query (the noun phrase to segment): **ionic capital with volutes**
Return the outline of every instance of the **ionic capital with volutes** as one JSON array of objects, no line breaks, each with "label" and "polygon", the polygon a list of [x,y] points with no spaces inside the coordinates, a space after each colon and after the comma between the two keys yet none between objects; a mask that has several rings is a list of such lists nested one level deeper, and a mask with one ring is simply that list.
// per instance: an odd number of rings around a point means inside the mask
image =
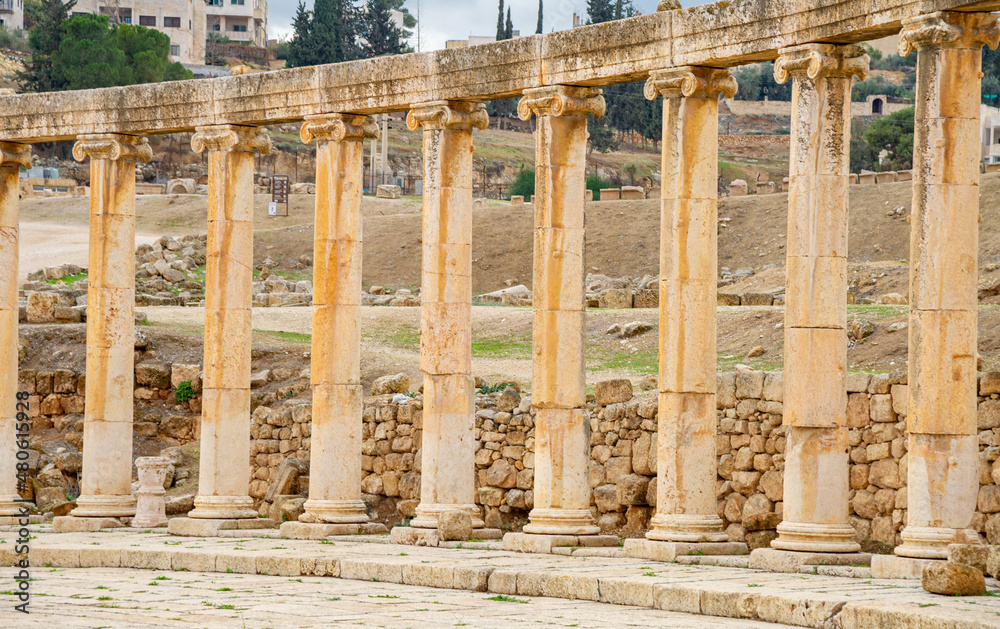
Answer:
[{"label": "ionic capital with volutes", "polygon": [[16,166],[28,169],[32,168],[31,151],[31,145],[27,144],[4,142],[0,142],[0,167],[7,167]]},{"label": "ionic capital with volutes", "polygon": [[518,106],[518,115],[523,120],[529,120],[532,115],[541,116],[585,116],[590,113],[596,119],[600,119],[606,112],[606,103],[601,90],[593,88],[566,86],[549,86],[526,90]]},{"label": "ionic capital with volutes", "polygon": [[1000,40],[1000,28],[996,14],[981,12],[936,12],[903,20],[899,39],[898,48],[900,56],[908,56],[912,51],[928,48],[972,48],[986,45],[995,50]]},{"label": "ionic capital with volutes", "polygon": [[412,106],[407,116],[407,126],[412,132],[420,128],[429,129],[442,129],[450,127],[474,127],[484,131],[489,125],[489,118],[484,104],[479,102],[453,101],[435,101]]},{"label": "ionic capital with volutes", "polygon": [[80,136],[73,148],[73,156],[77,161],[82,162],[88,158],[116,161],[137,161],[148,162],[152,160],[152,150],[145,137],[116,134],[97,134]]},{"label": "ionic capital with volutes", "polygon": [[258,150],[262,155],[270,152],[272,146],[270,138],[266,132],[258,127],[234,125],[215,125],[215,126],[196,127],[196,132],[192,138],[192,149],[197,153],[201,153],[207,150],[211,151],[234,152],[246,152],[251,153]]},{"label": "ionic capital with volutes", "polygon": [[646,99],[653,100],[662,95],[666,98],[676,97],[717,99],[720,94],[732,99],[738,91],[738,83],[728,69],[696,66],[683,66],[651,72],[644,88]]},{"label": "ionic capital with volutes", "polygon": [[370,116],[351,114],[320,114],[306,117],[299,133],[304,144],[309,144],[315,139],[319,141],[331,141],[335,142],[352,141],[362,141],[366,139],[375,139],[379,137],[379,129],[377,124]]},{"label": "ionic capital with volutes", "polygon": [[836,78],[845,78],[854,76],[863,82],[869,75],[870,58],[862,47],[853,45],[811,44],[798,46],[780,49],[779,56],[774,65],[774,78],[777,83],[783,84],[793,77],[803,79],[816,80],[821,77]]}]

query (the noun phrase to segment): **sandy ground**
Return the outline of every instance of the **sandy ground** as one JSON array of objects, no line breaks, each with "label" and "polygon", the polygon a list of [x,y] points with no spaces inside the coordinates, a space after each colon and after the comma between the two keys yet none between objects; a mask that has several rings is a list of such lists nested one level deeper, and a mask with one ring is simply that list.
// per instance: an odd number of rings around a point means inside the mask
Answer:
[{"label": "sandy ground", "polygon": [[[61,223],[55,222],[27,222],[21,221],[20,226],[19,258],[18,277],[20,283],[26,281],[28,273],[44,267],[65,264],[74,264],[84,266],[88,264],[89,241],[88,228],[77,221]],[[150,244],[158,239],[161,235],[145,234],[136,234],[136,244]]]}]

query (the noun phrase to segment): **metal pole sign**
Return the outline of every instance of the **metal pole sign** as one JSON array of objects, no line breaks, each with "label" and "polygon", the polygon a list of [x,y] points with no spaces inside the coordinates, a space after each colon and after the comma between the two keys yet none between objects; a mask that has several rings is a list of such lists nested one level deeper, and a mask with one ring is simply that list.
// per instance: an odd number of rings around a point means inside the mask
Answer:
[{"label": "metal pole sign", "polygon": [[288,175],[272,175],[272,201],[269,203],[268,216],[278,216],[277,211],[278,204],[284,204],[285,208],[285,212],[282,216],[289,217],[289,201],[290,181]]}]

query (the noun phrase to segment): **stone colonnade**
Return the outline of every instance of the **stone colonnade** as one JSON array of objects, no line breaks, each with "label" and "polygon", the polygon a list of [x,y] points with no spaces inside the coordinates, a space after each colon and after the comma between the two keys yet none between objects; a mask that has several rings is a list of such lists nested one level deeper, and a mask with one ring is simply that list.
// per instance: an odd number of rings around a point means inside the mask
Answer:
[{"label": "stone colonnade", "polygon": [[[978,467],[975,408],[978,196],[978,96],[981,46],[1000,41],[995,14],[931,13],[903,21],[900,52],[918,56],[910,280],[908,519],[898,556],[939,559],[949,543],[978,538],[969,528],[975,507]],[[846,353],[847,186],[851,83],[868,75],[868,58],[854,45],[809,44],[780,50],[775,78],[794,81],[788,226],[784,420],[789,427],[783,518],[774,549],[847,554],[857,550],[847,518]],[[725,540],[715,503],[715,320],[718,94],[732,95],[738,87],[725,68],[686,66],[651,72],[646,96],[664,98],[659,404],[658,501],[649,542],[717,544]],[[558,85],[525,90],[518,111],[522,119],[537,118],[532,402],[537,412],[534,501],[526,534],[585,536],[598,533],[590,512],[589,423],[585,410],[584,205],[587,117],[604,115],[605,101],[596,88]],[[475,503],[471,313],[472,139],[489,122],[482,104],[451,99],[414,105],[407,120],[411,129],[423,129],[425,172],[423,231],[421,368],[424,373],[421,500],[413,527],[434,530],[442,513],[467,512],[475,529],[484,526]],[[201,475],[194,512],[170,525],[177,534],[208,534],[221,528],[262,526],[249,498],[249,397],[253,220],[253,153],[271,148],[267,135],[251,125],[200,126],[191,143],[196,152],[209,151],[209,195]],[[313,468],[304,523],[361,525],[368,521],[360,493],[360,329],[362,142],[378,133],[367,117],[346,112],[307,117],[301,137],[318,143],[313,354]],[[134,163],[152,157],[147,141],[136,135],[104,134],[79,136],[74,155],[91,161],[91,253],[88,297],[87,382],[83,476],[78,507],[56,530],[135,513],[130,489],[134,318]],[[30,163],[27,146],[0,142],[0,275],[0,361],[13,373],[17,362],[17,171]],[[0,448],[15,451],[15,379],[9,377],[0,393]],[[13,456],[0,459],[0,518],[16,513]]]}]

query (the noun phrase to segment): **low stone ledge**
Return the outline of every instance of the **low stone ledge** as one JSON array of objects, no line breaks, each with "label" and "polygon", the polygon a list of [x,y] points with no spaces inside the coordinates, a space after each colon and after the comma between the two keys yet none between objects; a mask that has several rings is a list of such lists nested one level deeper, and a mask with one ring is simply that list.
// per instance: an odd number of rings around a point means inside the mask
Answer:
[{"label": "low stone ledge", "polygon": [[121,528],[125,525],[117,518],[105,517],[90,517],[58,516],[53,519],[53,531],[56,533],[68,533],[95,532],[105,529]]},{"label": "low stone ledge", "polygon": [[648,559],[665,562],[672,562],[680,557],[693,556],[709,556],[716,555],[721,556],[746,555],[750,553],[746,544],[733,542],[692,543],[659,541],[639,538],[626,540],[624,546],[625,555],[633,558]]},{"label": "low stone ledge", "polygon": [[251,531],[263,529],[274,529],[278,525],[275,521],[267,518],[245,519],[219,519],[197,518],[174,518],[169,521],[168,532],[172,535],[188,537],[219,537],[221,531],[229,531],[234,530]]},{"label": "low stone ledge", "polygon": [[600,535],[545,535],[522,533],[509,533],[503,536],[503,547],[504,551],[540,554],[551,554],[554,548],[561,547],[618,547],[620,542],[618,536]]},{"label": "low stone ledge", "polygon": [[800,568],[804,566],[869,566],[872,562],[872,553],[816,553],[791,551],[769,548],[761,548],[753,551],[750,557],[750,568],[772,572],[793,573],[800,572]]},{"label": "low stone ledge", "polygon": [[877,579],[911,579],[920,580],[925,566],[944,563],[944,560],[932,559],[923,559],[890,555],[874,555],[871,564],[872,576]]}]

